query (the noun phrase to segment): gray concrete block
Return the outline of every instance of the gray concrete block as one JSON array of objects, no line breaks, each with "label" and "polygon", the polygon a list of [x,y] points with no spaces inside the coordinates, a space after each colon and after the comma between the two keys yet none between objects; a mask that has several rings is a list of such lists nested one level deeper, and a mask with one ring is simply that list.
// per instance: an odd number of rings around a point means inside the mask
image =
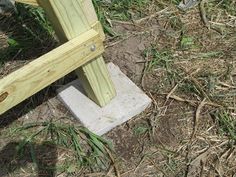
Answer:
[{"label": "gray concrete block", "polygon": [[79,80],[76,80],[62,88],[58,90],[59,94],[58,95],[59,97],[73,114],[76,118],[80,120],[83,125],[93,132],[99,135],[103,135],[113,128],[123,123],[144,111],[152,102],[150,98],[139,88],[124,74],[120,70],[119,68],[112,63],[109,63],[107,66],[110,73],[111,79],[113,80],[117,93],[117,95],[109,104],[102,108],[97,105],[85,95],[80,83],[79,84]]}]

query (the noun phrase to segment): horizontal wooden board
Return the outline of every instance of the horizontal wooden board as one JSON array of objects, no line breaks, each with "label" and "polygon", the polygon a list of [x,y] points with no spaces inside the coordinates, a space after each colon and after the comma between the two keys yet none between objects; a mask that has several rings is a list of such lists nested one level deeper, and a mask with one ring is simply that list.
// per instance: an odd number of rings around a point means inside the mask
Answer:
[{"label": "horizontal wooden board", "polygon": [[[98,22],[97,16],[91,0],[38,0],[38,2],[45,11],[59,39],[62,43],[72,39],[77,36],[86,31],[92,28],[99,32],[102,39],[106,38],[103,33],[102,26]],[[106,105],[116,96],[116,92],[112,81],[110,77],[104,61],[103,57],[99,57],[94,60],[79,68],[76,71],[86,92],[87,96],[100,106],[102,107]]]},{"label": "horizontal wooden board", "polygon": [[5,112],[14,106],[31,96],[52,83],[79,67],[83,65],[94,58],[100,55],[104,52],[104,49],[101,37],[95,30],[92,29],[84,33],[64,44],[30,63],[0,80],[0,114]]},{"label": "horizontal wooden board", "polygon": [[16,0],[16,2],[28,4],[36,6],[39,6],[38,2],[36,1],[38,0]]}]

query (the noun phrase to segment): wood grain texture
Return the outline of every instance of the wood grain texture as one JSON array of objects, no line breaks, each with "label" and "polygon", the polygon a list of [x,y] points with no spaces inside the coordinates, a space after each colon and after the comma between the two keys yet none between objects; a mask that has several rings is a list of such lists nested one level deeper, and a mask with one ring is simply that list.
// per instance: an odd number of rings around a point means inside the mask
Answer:
[{"label": "wood grain texture", "polygon": [[[91,1],[92,0],[38,0],[41,7],[43,7],[53,26],[60,41],[63,42],[70,40],[92,28],[97,21],[97,17]],[[78,73],[78,77],[82,79],[82,84],[88,96],[100,106],[104,106],[110,102],[112,98],[116,95],[115,89],[110,77],[103,58],[99,57],[94,60],[88,63],[75,72]]]},{"label": "wood grain texture", "polygon": [[[112,98],[116,95],[113,83],[108,80],[107,77],[110,77],[105,63],[102,57],[98,57],[98,58],[85,65],[82,70],[76,70],[77,75],[82,82],[88,97],[101,106],[105,106],[108,102],[109,103]],[[95,90],[96,92],[93,91]]]},{"label": "wood grain texture", "polygon": [[80,0],[81,4],[81,8],[83,11],[85,15],[90,26],[91,26],[96,22],[98,21],[97,15],[94,9],[93,5],[92,0]]},{"label": "wood grain texture", "polygon": [[102,40],[105,41],[105,36],[102,25],[98,20],[97,22],[96,22],[90,26],[92,27],[92,28],[99,33]]},{"label": "wood grain texture", "polygon": [[[0,80],[0,115],[11,108],[39,91],[50,84],[93,59],[97,56],[102,54],[104,51],[103,43],[99,35],[95,30],[91,29],[75,38],[44,55],[11,74]],[[91,52],[91,46],[96,45],[96,50]]]},{"label": "wood grain texture", "polygon": [[35,6],[39,6],[38,2],[36,1],[38,0],[16,0],[16,2],[23,3]]}]

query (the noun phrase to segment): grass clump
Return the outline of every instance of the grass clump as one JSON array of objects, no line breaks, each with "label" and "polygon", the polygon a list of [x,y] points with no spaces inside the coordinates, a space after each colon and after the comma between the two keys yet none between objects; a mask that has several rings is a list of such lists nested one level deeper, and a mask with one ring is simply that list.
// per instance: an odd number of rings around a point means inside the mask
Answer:
[{"label": "grass clump", "polygon": [[216,2],[218,6],[219,6],[223,9],[224,9],[229,13],[232,15],[236,15],[236,7],[235,9],[236,5],[236,1],[232,0],[217,0]]},{"label": "grass clump", "polygon": [[182,36],[180,43],[181,48],[184,49],[190,49],[194,47],[194,39],[192,37],[186,36]]},{"label": "grass clump", "polygon": [[144,124],[139,124],[135,126],[133,130],[134,134],[138,136],[138,135],[142,135],[149,131],[150,131],[150,127],[148,125]]},{"label": "grass clump", "polygon": [[123,20],[131,20],[134,14],[135,14],[139,16],[145,15],[143,11],[150,1],[151,0],[115,0],[107,1],[93,0],[95,6],[97,10],[99,17],[102,15],[109,17],[110,19]]},{"label": "grass clump", "polygon": [[146,59],[147,63],[147,67],[145,68],[145,72],[148,73],[154,72],[156,69],[161,68],[165,71],[167,76],[165,79],[164,83],[169,86],[172,86],[182,78],[179,76],[179,72],[177,68],[175,67],[174,66],[174,59],[172,51],[169,49],[164,48],[159,50],[154,46],[150,46],[152,47],[146,49],[143,54]]},{"label": "grass clump", "polygon": [[132,20],[135,18],[139,18],[145,16],[144,12],[147,6],[151,1],[149,0],[102,0],[104,1],[98,0],[93,0],[93,3],[95,7],[99,20],[103,25],[104,31],[111,36],[117,36],[117,35],[112,28],[112,20],[116,20],[127,21]]},{"label": "grass clump", "polygon": [[[8,44],[7,48],[0,48],[0,62],[2,63],[6,61],[15,59],[20,60],[25,60],[28,58],[35,58],[45,53],[57,44],[54,38],[54,32],[49,22],[46,18],[46,16],[42,8],[38,7],[34,7],[29,5],[18,3],[16,5],[16,11],[9,16],[0,16],[1,26],[1,30],[8,36],[7,43]],[[38,52],[31,52],[36,50]]]},{"label": "grass clump", "polygon": [[226,136],[230,139],[233,144],[235,144],[236,140],[236,121],[235,117],[231,115],[228,111],[222,110],[218,111],[217,111],[212,114],[214,117],[217,123],[219,128],[219,132],[221,135]]},{"label": "grass clump", "polygon": [[155,48],[157,47],[153,47],[147,48],[144,52],[144,57],[148,60],[148,64],[146,70],[148,72],[149,72],[158,67],[162,67],[166,69],[167,71],[170,70],[170,66],[173,60],[173,58],[171,52],[166,50],[160,50],[160,51]]},{"label": "grass clump", "polygon": [[[96,171],[102,169],[107,169],[110,164],[110,157],[112,149],[110,142],[99,136],[91,132],[87,129],[81,126],[68,125],[64,124],[55,123],[51,121],[46,122],[34,123],[27,124],[14,130],[14,135],[16,134],[24,137],[17,147],[19,154],[22,155],[28,145],[31,147],[31,159],[37,159],[34,154],[35,154],[35,150],[33,144],[53,144],[58,148],[64,149],[65,151],[70,153],[70,162],[66,161],[67,164],[63,164],[63,170],[66,170],[68,172],[79,170],[83,167],[86,167],[92,170]],[[36,163],[36,160],[32,160],[32,161]]]}]

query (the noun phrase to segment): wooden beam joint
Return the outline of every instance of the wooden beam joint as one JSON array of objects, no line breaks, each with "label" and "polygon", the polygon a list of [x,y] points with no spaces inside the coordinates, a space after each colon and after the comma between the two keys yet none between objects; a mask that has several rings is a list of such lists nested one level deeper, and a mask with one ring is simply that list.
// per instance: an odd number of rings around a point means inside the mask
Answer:
[{"label": "wooden beam joint", "polygon": [[12,73],[0,80],[0,115],[16,105],[44,88],[77,68],[82,66],[97,57],[101,55],[104,51],[104,46],[99,34],[94,30],[92,29],[88,31],[69,41],[55,49],[33,61],[23,67]]},{"label": "wooden beam joint", "polygon": [[[61,42],[65,42],[74,38],[80,34],[92,28],[96,30],[100,34],[100,38],[104,40],[105,36],[103,32],[102,27],[98,20],[93,4],[91,0],[38,0],[38,2],[45,11],[51,23],[55,30],[56,34]],[[107,68],[104,60],[102,56],[100,56],[80,68],[76,69],[76,72],[81,81],[81,83],[88,97],[100,106],[102,107],[108,104],[116,95],[115,87],[111,79]]]}]

